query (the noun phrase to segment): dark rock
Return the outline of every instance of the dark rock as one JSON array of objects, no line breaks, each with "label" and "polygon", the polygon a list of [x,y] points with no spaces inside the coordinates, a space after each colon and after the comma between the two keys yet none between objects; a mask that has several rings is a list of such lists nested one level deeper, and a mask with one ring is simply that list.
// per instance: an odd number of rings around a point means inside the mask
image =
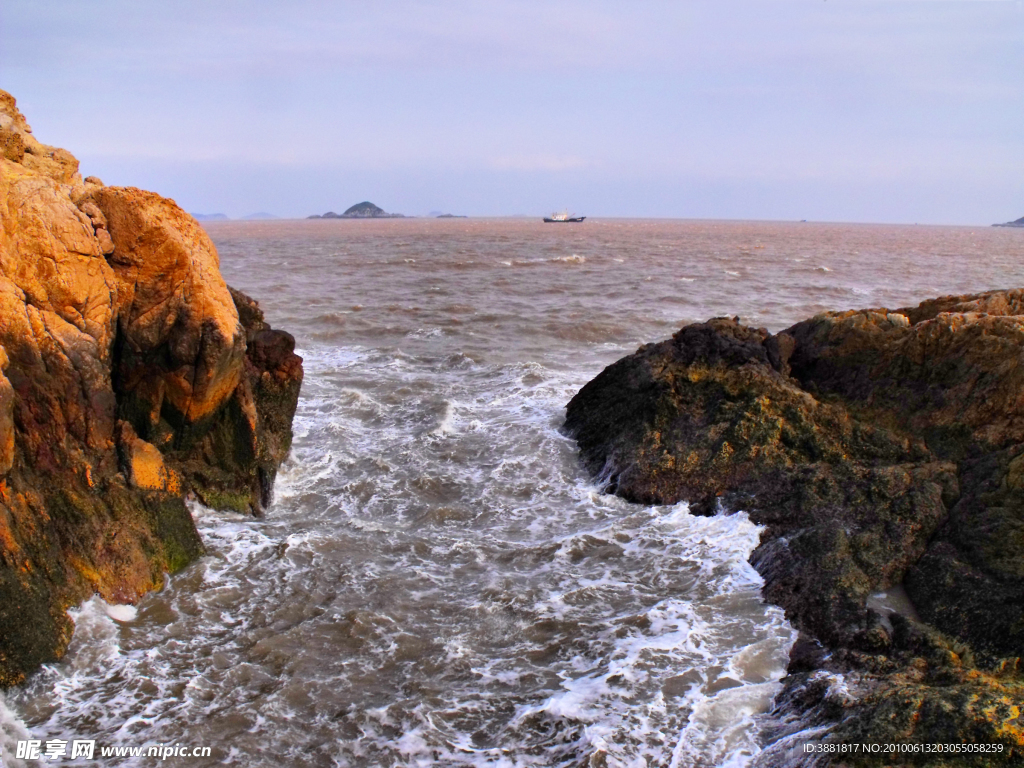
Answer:
[{"label": "dark rock", "polygon": [[719,319],[681,329],[671,340],[641,348],[637,353],[610,366],[576,395],[567,407],[566,429],[575,436],[587,467],[624,498],[643,503],[674,503],[685,499],[706,503],[711,511],[718,496],[752,491],[769,472],[818,462],[837,463],[849,457],[866,462],[899,462],[913,456],[925,457],[907,438],[851,418],[842,408],[818,401],[771,364],[770,352],[782,367],[778,344],[768,345],[768,331],[745,328],[732,319]]},{"label": "dark rock", "polygon": [[[983,738],[1014,746],[1024,733],[1015,716],[1024,689],[1016,670],[993,683],[992,671],[1003,657],[1024,655],[1024,359],[1024,290],[937,298],[915,307],[822,314],[775,335],[722,318],[684,328],[670,340],[645,346],[611,366],[583,388],[567,406],[566,430],[577,439],[584,463],[608,487],[629,500],[645,503],[689,502],[697,514],[744,508],[765,529],[750,561],[764,577],[764,597],[786,609],[787,617],[804,633],[793,653],[785,700],[805,713],[824,712],[836,722],[834,738],[927,740]],[[927,626],[893,614],[884,618],[866,605],[869,594],[902,583]],[[814,668],[859,679],[857,695],[839,707],[809,682]],[[812,649],[815,642],[829,649],[829,661]]]},{"label": "dark rock", "polygon": [[294,338],[288,333],[270,328],[256,302],[241,292],[229,288],[246,338],[246,354],[243,375],[227,404],[205,428],[203,436],[186,444],[170,445],[167,450],[168,459],[186,478],[187,485],[206,506],[234,510],[244,514],[261,515],[272,500],[272,488],[277,468],[286,457],[291,445],[293,420],[303,376],[302,359],[294,353]]}]

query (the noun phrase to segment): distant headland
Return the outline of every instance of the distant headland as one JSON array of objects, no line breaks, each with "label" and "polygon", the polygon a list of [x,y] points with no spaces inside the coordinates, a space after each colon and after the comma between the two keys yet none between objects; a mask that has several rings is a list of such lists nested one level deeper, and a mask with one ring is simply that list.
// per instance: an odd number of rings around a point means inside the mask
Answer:
[{"label": "distant headland", "polygon": [[365,218],[405,218],[404,214],[396,213],[388,213],[376,205],[368,201],[364,201],[350,207],[341,214],[330,211],[321,215],[316,214],[306,217],[310,219]]},{"label": "distant headland", "polygon": [[1024,216],[1014,221],[1004,223],[994,224],[991,226],[1000,227],[1024,227]]}]

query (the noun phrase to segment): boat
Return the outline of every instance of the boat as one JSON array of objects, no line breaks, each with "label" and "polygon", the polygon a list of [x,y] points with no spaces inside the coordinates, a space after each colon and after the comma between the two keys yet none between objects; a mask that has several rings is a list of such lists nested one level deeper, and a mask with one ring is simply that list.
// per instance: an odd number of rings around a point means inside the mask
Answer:
[{"label": "boat", "polygon": [[546,223],[576,223],[583,222],[586,217],[584,216],[571,216],[566,212],[565,211],[558,213],[553,213],[550,217],[546,217],[542,220]]}]

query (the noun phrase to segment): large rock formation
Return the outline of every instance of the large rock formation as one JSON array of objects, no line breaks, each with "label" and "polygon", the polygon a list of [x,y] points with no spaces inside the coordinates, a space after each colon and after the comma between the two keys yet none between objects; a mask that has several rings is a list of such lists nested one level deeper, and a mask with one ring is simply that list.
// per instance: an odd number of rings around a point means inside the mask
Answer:
[{"label": "large rock formation", "polygon": [[[795,650],[783,704],[835,722],[832,739],[990,741],[1005,746],[1001,755],[979,755],[979,765],[1021,759],[1024,742],[1024,686],[1016,658],[1024,654],[1024,290],[934,299],[913,308],[828,313],[806,320],[776,335],[723,318],[683,328],[671,340],[647,346],[612,365],[581,390],[567,407],[566,429],[576,437],[585,464],[616,493],[643,504],[689,501],[694,512],[746,509],[754,521],[767,527],[750,560],[765,578],[764,592],[806,634]],[[917,611],[892,615],[871,603],[872,594],[904,587]],[[836,704],[823,672],[845,674],[855,695]]]},{"label": "large rock formation", "polygon": [[288,450],[302,369],[289,334],[269,329],[253,300],[225,286],[214,246],[199,225],[171,201],[138,189],[107,187],[94,177],[82,179],[73,155],[37,142],[10,95],[0,91],[0,452],[0,687],[18,683],[32,668],[60,657],[73,629],[65,610],[95,592],[108,601],[132,602],[200,554],[203,547],[184,501],[190,492],[212,506],[259,512],[268,502],[274,472]]}]

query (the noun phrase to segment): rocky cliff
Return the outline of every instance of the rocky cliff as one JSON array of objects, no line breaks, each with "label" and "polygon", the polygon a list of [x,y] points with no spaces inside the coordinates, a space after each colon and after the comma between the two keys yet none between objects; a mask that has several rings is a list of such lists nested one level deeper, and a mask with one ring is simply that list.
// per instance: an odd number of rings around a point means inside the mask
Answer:
[{"label": "rocky cliff", "polygon": [[92,176],[83,180],[71,153],[38,143],[10,95],[0,90],[0,436],[0,687],[15,684],[39,665],[61,657],[73,630],[65,609],[95,593],[112,602],[133,602],[204,551],[184,500],[191,493],[210,506],[259,513],[269,501],[275,471],[288,451],[302,371],[290,334],[270,329],[254,301],[225,285],[214,246],[199,225],[170,200],[135,188],[108,187]]},{"label": "rocky cliff", "polygon": [[[1024,654],[1024,290],[934,299],[915,307],[821,314],[774,335],[725,317],[683,328],[670,340],[646,346],[607,368],[568,404],[566,429],[577,438],[584,463],[614,492],[639,503],[691,502],[691,509],[704,514],[742,509],[766,529],[750,560],[765,579],[764,592],[803,633],[794,650],[779,713],[825,727],[829,741],[966,742],[1002,745],[999,753],[912,756],[912,764],[961,765],[1016,764],[1024,754],[1024,686],[1018,657]],[[872,595],[888,590],[905,591],[913,605],[895,614],[873,602]],[[902,764],[891,755],[845,756],[847,764]]]}]

